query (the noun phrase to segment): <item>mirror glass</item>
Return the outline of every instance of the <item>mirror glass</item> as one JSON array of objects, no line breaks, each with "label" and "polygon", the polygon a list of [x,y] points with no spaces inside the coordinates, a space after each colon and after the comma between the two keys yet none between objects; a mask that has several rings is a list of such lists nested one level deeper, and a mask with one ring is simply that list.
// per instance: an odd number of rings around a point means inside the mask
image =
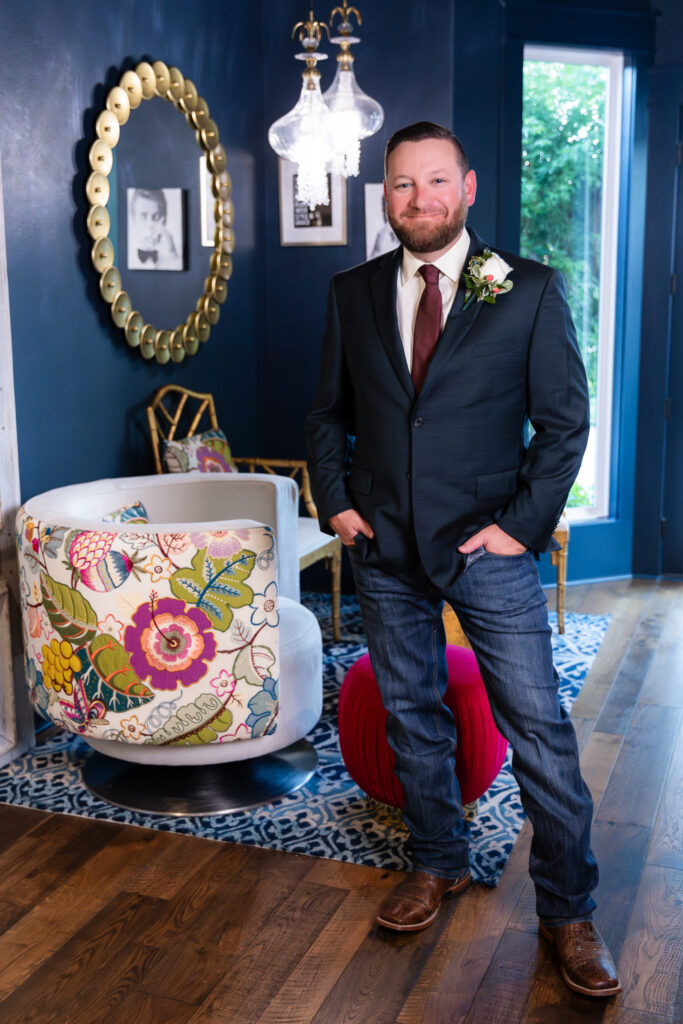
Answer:
[{"label": "mirror glass", "polygon": [[131,297],[133,307],[141,312],[146,321],[170,330],[183,322],[203,291],[211,250],[201,246],[200,185],[200,164],[202,153],[189,126],[173,105],[155,97],[132,112],[114,151],[114,170],[116,175],[117,225],[116,264],[121,275],[122,287]]}]

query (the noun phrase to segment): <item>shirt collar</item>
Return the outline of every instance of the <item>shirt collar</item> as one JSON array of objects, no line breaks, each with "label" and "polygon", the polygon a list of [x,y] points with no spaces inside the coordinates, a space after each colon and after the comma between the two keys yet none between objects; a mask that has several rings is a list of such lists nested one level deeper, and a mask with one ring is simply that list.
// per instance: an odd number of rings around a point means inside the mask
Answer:
[{"label": "shirt collar", "polygon": [[[433,263],[437,268],[457,286],[464,266],[470,242],[470,237],[465,227],[456,243]],[[425,263],[420,257],[403,247],[403,255],[401,267],[401,284],[405,285],[420,269]]]}]

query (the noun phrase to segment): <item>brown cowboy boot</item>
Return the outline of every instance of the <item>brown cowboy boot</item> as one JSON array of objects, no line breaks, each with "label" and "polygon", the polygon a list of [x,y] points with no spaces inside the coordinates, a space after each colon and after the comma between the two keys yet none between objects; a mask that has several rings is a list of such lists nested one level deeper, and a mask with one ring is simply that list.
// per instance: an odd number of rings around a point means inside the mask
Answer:
[{"label": "brown cowboy boot", "polygon": [[378,924],[395,931],[416,931],[427,927],[436,919],[443,899],[448,895],[455,895],[465,890],[470,885],[471,877],[468,869],[455,878],[443,878],[421,871],[415,871],[395,889],[382,906],[376,918]]},{"label": "brown cowboy boot", "polygon": [[606,997],[618,994],[621,990],[615,966],[609,951],[592,921],[573,923],[552,927],[539,923],[540,934],[552,945],[559,961],[562,979],[569,988],[584,995],[596,997]]}]

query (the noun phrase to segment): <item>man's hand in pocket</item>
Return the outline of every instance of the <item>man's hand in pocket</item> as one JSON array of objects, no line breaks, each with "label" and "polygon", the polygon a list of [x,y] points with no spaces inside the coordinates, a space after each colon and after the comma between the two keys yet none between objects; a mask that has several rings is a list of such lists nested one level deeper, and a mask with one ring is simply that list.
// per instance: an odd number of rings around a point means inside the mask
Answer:
[{"label": "man's hand in pocket", "polygon": [[355,537],[359,532],[370,539],[374,537],[374,533],[369,523],[354,509],[348,509],[332,517],[328,520],[328,524],[333,531],[340,537],[344,546],[353,547]]}]

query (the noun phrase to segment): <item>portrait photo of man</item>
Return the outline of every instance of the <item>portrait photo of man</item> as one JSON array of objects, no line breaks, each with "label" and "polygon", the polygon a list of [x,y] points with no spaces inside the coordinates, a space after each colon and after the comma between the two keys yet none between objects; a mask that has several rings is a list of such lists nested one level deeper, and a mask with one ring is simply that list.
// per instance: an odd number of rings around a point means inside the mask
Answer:
[{"label": "portrait photo of man", "polygon": [[382,183],[366,183],[364,187],[365,209],[366,261],[393,250],[399,245],[399,241],[388,219]]},{"label": "portrait photo of man", "polygon": [[137,188],[127,188],[128,264],[128,268],[134,270],[159,270],[180,271],[184,270],[183,251],[183,190],[178,188],[149,189]]}]

